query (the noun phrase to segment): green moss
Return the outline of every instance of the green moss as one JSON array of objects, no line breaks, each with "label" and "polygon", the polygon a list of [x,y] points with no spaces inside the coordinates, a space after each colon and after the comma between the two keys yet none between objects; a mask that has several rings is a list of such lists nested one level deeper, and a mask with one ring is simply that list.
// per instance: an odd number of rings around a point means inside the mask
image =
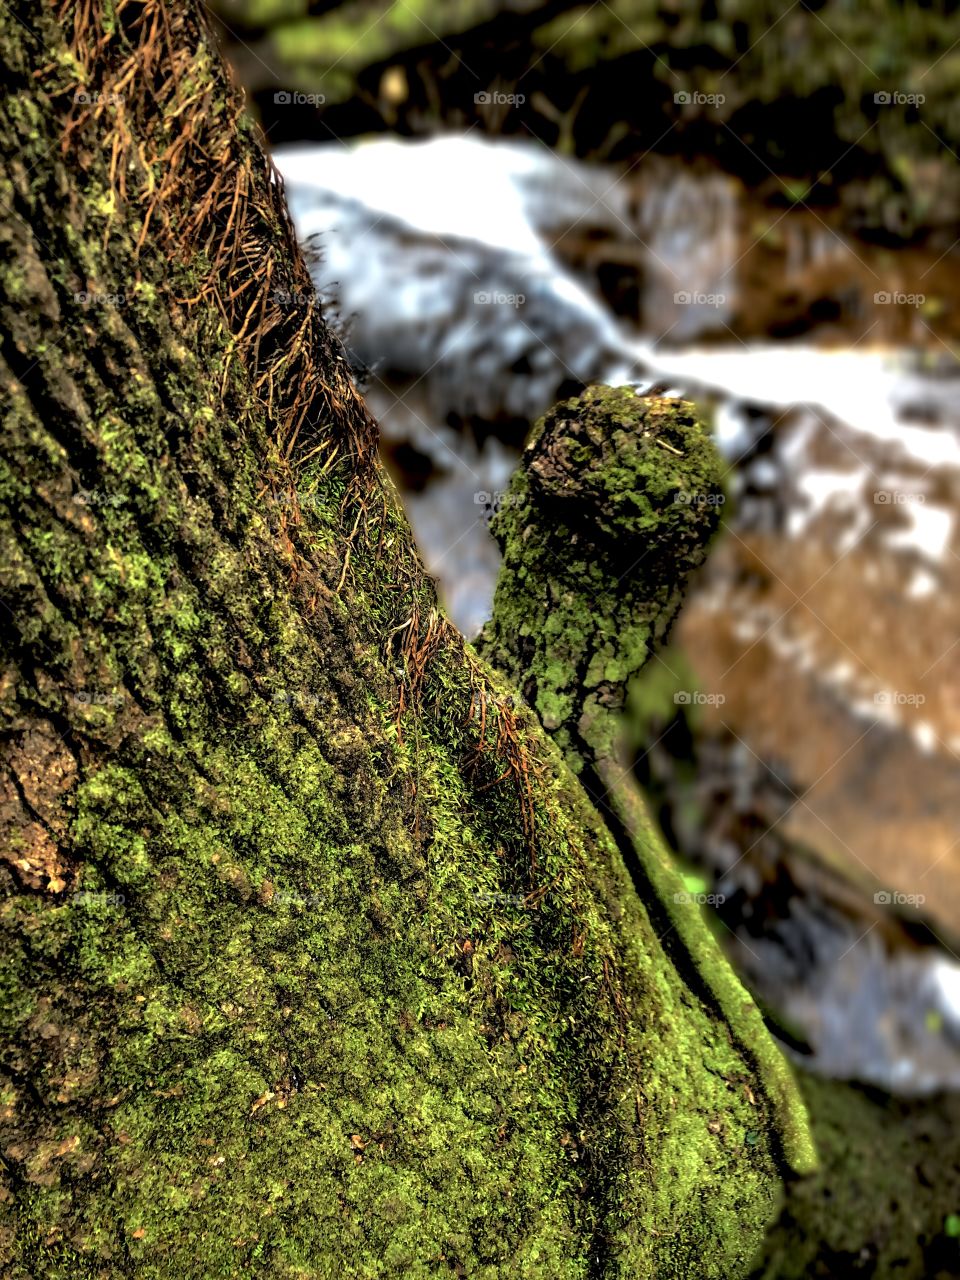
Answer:
[{"label": "green moss", "polygon": [[[533,714],[442,618],[391,486],[364,452],[370,435],[336,349],[322,330],[306,357],[298,329],[238,340],[268,271],[304,271],[251,132],[228,125],[234,110],[194,7],[165,10],[182,72],[131,101],[128,128],[149,159],[179,99],[199,139],[150,225],[182,227],[213,183],[242,190],[231,246],[256,246],[238,278],[215,255],[228,215],[214,213],[194,231],[200,249],[181,264],[161,237],[134,243],[150,202],[152,165],[130,169],[126,202],[62,201],[76,187],[61,145],[70,88],[62,27],[46,10],[33,18],[50,50],[37,77],[30,34],[0,10],[0,43],[13,83],[31,84],[43,104],[36,146],[4,115],[2,164],[33,218],[12,223],[25,289],[0,284],[0,325],[13,393],[4,401],[0,514],[11,587],[2,704],[15,787],[7,809],[28,858],[0,865],[3,1191],[0,1224],[4,1271],[16,1280],[112,1275],[146,1277],[532,1277],[741,1276],[780,1200],[777,1117],[742,1040],[676,967],[628,876],[618,847]],[[650,529],[671,486],[655,440],[628,474],[598,481],[603,508]],[[562,601],[549,629],[557,712],[572,748],[587,732],[571,714],[565,636],[593,637],[594,618]],[[94,117],[72,135],[91,191],[106,190],[111,149]],[[76,300],[74,280],[139,280],[135,304],[91,312]],[[608,627],[588,710],[633,667]],[[89,52],[93,84],[126,66],[128,34]],[[311,377],[305,437],[293,446],[284,413]]]},{"label": "green moss", "polygon": [[532,698],[554,729],[563,726],[572,744],[566,755],[572,768],[613,749],[604,736],[615,722],[601,712],[621,708],[627,683],[655,650],[676,609],[686,577],[702,560],[707,542],[719,519],[720,462],[691,405],[671,400],[640,401],[630,389],[592,388],[580,399],[558,406],[536,426],[493,529],[505,555],[492,622],[484,634],[482,647]]}]

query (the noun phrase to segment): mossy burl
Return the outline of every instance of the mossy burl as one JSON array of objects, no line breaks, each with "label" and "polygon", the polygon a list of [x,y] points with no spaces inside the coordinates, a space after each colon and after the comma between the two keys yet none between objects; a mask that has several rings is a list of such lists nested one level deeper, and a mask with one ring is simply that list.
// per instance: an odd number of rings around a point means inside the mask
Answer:
[{"label": "mossy burl", "polygon": [[631,388],[591,387],[582,395],[557,406],[536,424],[491,528],[504,554],[492,617],[477,646],[517,684],[562,749],[574,773],[613,751],[616,719],[606,713],[623,707],[627,682],[641,668],[663,638],[677,610],[690,571],[702,562],[723,502],[720,460],[692,405],[674,399],[638,397]]},{"label": "mossy burl", "polygon": [[[534,716],[443,620],[394,493],[377,465],[360,459],[352,395],[327,339],[305,355],[329,397],[313,405],[308,446],[294,450],[276,415],[298,389],[262,380],[265,349],[240,340],[249,304],[231,311],[235,287],[213,264],[226,217],[196,227],[203,249],[174,261],[146,226],[157,136],[206,101],[221,133],[177,158],[186,167],[149,226],[184,225],[204,207],[193,191],[241,161],[253,186],[238,195],[231,233],[277,272],[299,261],[254,134],[232,125],[228,85],[195,5],[145,4],[98,25],[96,8],[29,11],[19,1],[0,12],[6,92],[0,103],[0,171],[20,214],[1,233],[0,316],[4,386],[0,512],[10,620],[3,637],[3,815],[14,841],[2,862],[0,1257],[11,1280],[104,1277],[518,1276],[552,1280],[743,1275],[780,1200],[777,1123],[749,1054],[665,955],[608,831]],[[105,85],[146,33],[162,32],[182,75],[132,77],[122,125],[146,165],[125,170],[125,199],[110,168],[118,109],[107,103],[64,138],[79,63],[84,85]],[[278,366],[301,370],[300,318],[273,338]],[[79,301],[88,292],[125,295],[120,306]],[[29,129],[16,113],[31,95]]]}]

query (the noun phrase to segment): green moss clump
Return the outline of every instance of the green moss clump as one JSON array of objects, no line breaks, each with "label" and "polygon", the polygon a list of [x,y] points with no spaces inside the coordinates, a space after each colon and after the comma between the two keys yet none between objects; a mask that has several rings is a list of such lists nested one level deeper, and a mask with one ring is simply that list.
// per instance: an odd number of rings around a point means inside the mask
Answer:
[{"label": "green moss clump", "polygon": [[492,529],[504,553],[504,568],[498,583],[494,615],[481,640],[483,651],[516,682],[565,752],[570,768],[579,773],[586,762],[614,752],[615,711],[623,707],[627,684],[660,644],[677,610],[688,574],[702,561],[723,501],[720,459],[691,404],[671,399],[641,399],[630,389],[593,388],[555,408],[537,424]]}]

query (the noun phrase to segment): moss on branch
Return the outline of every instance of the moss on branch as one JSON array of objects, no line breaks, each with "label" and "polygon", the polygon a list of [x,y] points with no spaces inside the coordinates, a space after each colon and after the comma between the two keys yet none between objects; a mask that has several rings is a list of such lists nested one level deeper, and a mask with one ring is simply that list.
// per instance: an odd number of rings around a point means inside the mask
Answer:
[{"label": "moss on branch", "polygon": [[593,387],[549,412],[535,427],[493,526],[504,556],[492,617],[479,642],[480,650],[521,688],[601,811],[606,812],[670,955],[693,987],[722,1014],[746,1054],[756,1063],[764,1090],[775,1109],[786,1159],[797,1173],[810,1172],[816,1163],[805,1110],[788,1067],[748,994],[734,974],[674,868],[649,817],[622,748],[622,713],[628,685],[665,640],[690,575],[703,561],[723,503],[722,462],[693,405],[678,400],[639,397],[629,388]]}]

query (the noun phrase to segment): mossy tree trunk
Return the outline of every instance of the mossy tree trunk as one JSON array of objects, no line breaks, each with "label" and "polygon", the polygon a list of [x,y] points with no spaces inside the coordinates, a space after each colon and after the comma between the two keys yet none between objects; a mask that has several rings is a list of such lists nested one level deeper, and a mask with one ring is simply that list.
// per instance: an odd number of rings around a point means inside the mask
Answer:
[{"label": "mossy tree trunk", "polygon": [[88,1276],[700,1277],[744,1275],[780,1200],[782,1080],[770,1091],[764,1056],[662,947],[612,837],[534,714],[444,620],[375,452],[375,432],[321,317],[273,176],[194,3],[91,0],[38,9],[19,1],[2,7],[0,342],[4,394],[0,502],[3,525],[2,986],[0,1257],[11,1280]]}]

